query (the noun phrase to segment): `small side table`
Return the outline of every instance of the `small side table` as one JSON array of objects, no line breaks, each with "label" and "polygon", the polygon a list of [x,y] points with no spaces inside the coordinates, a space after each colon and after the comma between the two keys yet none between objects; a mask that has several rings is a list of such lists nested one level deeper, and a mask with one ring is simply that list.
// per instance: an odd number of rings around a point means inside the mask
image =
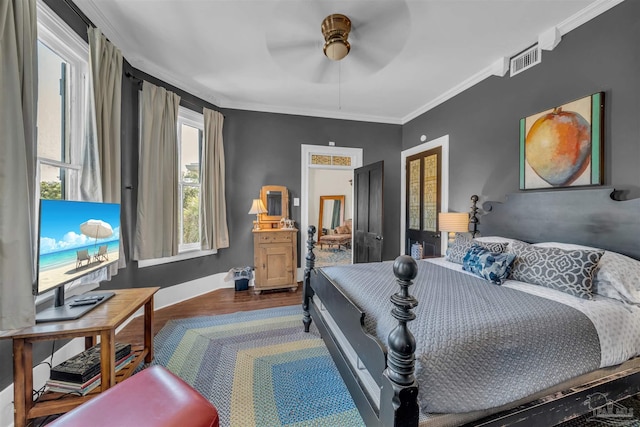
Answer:
[{"label": "small side table", "polygon": [[[79,319],[60,322],[40,323],[4,336],[13,340],[15,427],[25,427],[30,419],[67,412],[130,376],[143,360],[149,364],[153,358],[153,296],[158,291],[158,287],[115,290],[114,296]],[[33,385],[33,358],[32,347],[34,342],[81,337],[85,337],[85,347],[89,348],[97,343],[97,336],[100,336],[101,350],[101,384],[99,388],[84,396],[74,396],[57,393],[45,393],[37,402],[33,401],[32,393]],[[144,305],[144,347],[132,347],[135,357],[132,362],[115,375],[115,330]]]}]

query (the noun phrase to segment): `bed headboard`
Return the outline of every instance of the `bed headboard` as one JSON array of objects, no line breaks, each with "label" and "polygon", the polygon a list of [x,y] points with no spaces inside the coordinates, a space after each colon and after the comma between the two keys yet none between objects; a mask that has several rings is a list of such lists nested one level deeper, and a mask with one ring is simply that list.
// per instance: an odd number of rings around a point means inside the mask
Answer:
[{"label": "bed headboard", "polygon": [[513,238],[532,243],[550,241],[579,244],[601,248],[627,255],[640,260],[640,199],[617,201],[612,199],[613,188],[585,189],[514,193],[507,195],[504,202],[486,201],[482,206],[485,212],[479,219],[478,231],[485,236],[493,235]]}]

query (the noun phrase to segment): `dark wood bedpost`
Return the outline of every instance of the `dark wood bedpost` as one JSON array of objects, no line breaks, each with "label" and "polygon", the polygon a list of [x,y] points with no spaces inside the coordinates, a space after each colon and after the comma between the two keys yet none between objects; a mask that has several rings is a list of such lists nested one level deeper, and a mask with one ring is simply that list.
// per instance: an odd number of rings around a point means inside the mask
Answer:
[{"label": "dark wood bedpost", "polygon": [[472,205],[471,207],[469,223],[471,224],[471,230],[472,236],[474,239],[477,233],[478,233],[477,228],[479,221],[477,214],[478,212],[477,203],[479,199],[477,195],[472,195],[471,197]]},{"label": "dark wood bedpost", "polygon": [[308,227],[307,252],[305,257],[306,261],[306,265],[304,273],[303,286],[303,301],[302,305],[303,311],[303,317],[304,331],[308,333],[312,320],[309,311],[309,301],[313,296],[313,290],[310,285],[310,277],[315,265],[315,254],[312,252],[315,245],[314,235],[316,231],[316,227],[312,225]]},{"label": "dark wood bedpost", "polygon": [[409,288],[417,274],[417,263],[411,256],[403,255],[395,259],[393,270],[401,290],[390,297],[391,301],[395,306],[391,312],[392,316],[398,321],[398,325],[391,331],[388,337],[388,344],[387,367],[383,372],[383,376],[389,384],[382,387],[381,396],[380,421],[382,426],[417,426],[419,421],[418,392],[418,385],[415,378],[415,358],[416,342],[414,337],[407,327],[407,323],[416,317],[412,310],[418,305],[418,301],[409,294]]}]

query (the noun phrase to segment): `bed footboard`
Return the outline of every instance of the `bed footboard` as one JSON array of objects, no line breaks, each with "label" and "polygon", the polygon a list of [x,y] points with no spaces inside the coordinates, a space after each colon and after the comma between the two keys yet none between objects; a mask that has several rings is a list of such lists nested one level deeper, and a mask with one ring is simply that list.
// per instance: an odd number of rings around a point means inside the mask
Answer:
[{"label": "bed footboard", "polygon": [[[417,273],[417,265],[411,257],[405,256],[398,257],[393,267],[400,287],[399,292],[391,296],[391,301],[395,306],[391,313],[398,321],[396,328],[389,334],[388,349],[375,337],[368,334],[364,329],[365,314],[323,273],[315,271],[314,239],[315,227],[310,225],[308,232],[306,263],[303,287],[303,324],[307,333],[313,318],[364,420],[367,425],[400,426],[417,426],[419,413],[417,401],[418,387],[414,376],[415,360],[415,339],[407,327],[407,323],[416,317],[411,310],[419,303],[407,292]],[[332,322],[340,326],[340,332],[355,352],[358,360],[356,368],[348,361],[350,349],[343,348],[339,339],[321,313],[326,310]],[[375,382],[375,397],[367,388],[365,383],[357,372],[361,361]],[[322,308],[314,302],[313,296],[317,296],[322,303]]]}]

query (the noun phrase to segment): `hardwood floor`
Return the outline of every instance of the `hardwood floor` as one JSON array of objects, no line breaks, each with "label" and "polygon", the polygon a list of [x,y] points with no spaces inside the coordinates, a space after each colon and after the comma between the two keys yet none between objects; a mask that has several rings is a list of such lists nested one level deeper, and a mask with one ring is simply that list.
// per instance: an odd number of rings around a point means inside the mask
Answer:
[{"label": "hardwood floor", "polygon": [[[297,289],[294,293],[287,290],[263,291],[261,295],[256,295],[250,290],[237,292],[233,289],[221,289],[154,311],[153,331],[154,335],[163,327],[168,320],[191,317],[225,314],[241,311],[246,311],[259,309],[292,305],[302,305],[302,286],[300,282]],[[143,336],[142,317],[140,316],[129,323],[116,336],[117,341],[138,344],[143,344]]]}]

